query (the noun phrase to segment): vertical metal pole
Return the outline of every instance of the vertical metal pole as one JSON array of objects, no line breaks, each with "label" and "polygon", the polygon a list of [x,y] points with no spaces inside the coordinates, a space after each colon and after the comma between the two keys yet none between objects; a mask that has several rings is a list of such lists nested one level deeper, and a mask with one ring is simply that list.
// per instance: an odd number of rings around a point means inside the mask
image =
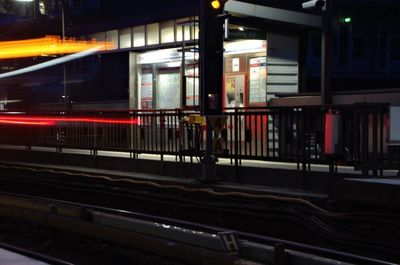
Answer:
[{"label": "vertical metal pole", "polygon": [[62,22],[61,20],[62,24],[62,37],[64,40],[65,36],[65,15],[64,4],[65,6],[64,0],[62,0],[61,7],[61,16]]},{"label": "vertical metal pole", "polygon": [[196,100],[195,102],[196,96],[196,78],[196,53],[195,44],[193,47],[193,68],[192,89],[192,96],[193,94],[192,103],[193,107],[197,106],[196,105]]},{"label": "vertical metal pole", "polygon": [[217,160],[214,154],[213,153],[213,131],[211,123],[207,117],[206,136],[206,146],[205,155],[202,162],[202,179],[200,179],[204,182],[212,182],[217,180],[216,167],[216,160]]},{"label": "vertical metal pole", "polygon": [[333,0],[326,0],[325,12],[323,14],[323,23],[321,43],[321,100],[321,104],[332,104],[332,85],[331,70],[332,48],[332,18]]},{"label": "vertical metal pole", "polygon": [[[69,108],[69,98],[67,88],[67,78],[66,63],[63,63],[63,82],[64,100],[64,111],[67,111]],[[64,41],[66,36],[65,35],[65,12],[64,8],[65,4],[64,0],[62,0],[61,3],[61,13],[62,31],[62,40]]]},{"label": "vertical metal pole", "polygon": [[[186,85],[186,60],[185,55],[186,57],[185,48],[186,50],[185,39],[185,26],[183,23],[182,28],[182,49],[181,68],[181,86],[182,90],[181,99],[181,105],[184,109],[187,105]],[[189,28],[190,30],[190,25]]]},{"label": "vertical metal pole", "polygon": [[213,153],[213,130],[210,122],[208,119],[210,116],[222,114],[222,92],[223,48],[223,36],[222,23],[220,23],[215,12],[211,6],[209,0],[200,0],[200,47],[199,45],[200,65],[200,106],[201,114],[207,117],[206,142],[206,147],[205,154],[202,160],[202,177],[201,181],[206,182],[213,182],[217,180],[216,167],[217,158]]},{"label": "vertical metal pole", "polygon": [[33,13],[32,18],[33,16],[33,21],[36,21],[38,8],[37,5],[37,3],[38,5],[37,0],[36,0],[32,2],[33,6],[33,11],[32,11]]}]

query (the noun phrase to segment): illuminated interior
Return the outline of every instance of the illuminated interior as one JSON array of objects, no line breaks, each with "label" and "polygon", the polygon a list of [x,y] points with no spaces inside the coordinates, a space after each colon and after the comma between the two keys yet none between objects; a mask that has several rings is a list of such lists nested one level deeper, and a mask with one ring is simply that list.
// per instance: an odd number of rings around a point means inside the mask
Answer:
[{"label": "illuminated interior", "polygon": [[[137,105],[139,109],[171,109],[185,107],[198,106],[199,102],[199,71],[198,64],[199,54],[197,50],[192,47],[186,47],[185,57],[182,61],[182,49],[177,48],[152,51],[135,55],[137,70],[131,69],[131,73],[135,74],[137,97]],[[267,100],[267,67],[266,63],[267,45],[267,40],[256,40],[250,39],[225,42],[224,47],[224,79],[223,83],[224,93],[224,107],[243,107],[251,104],[255,105],[266,104]],[[180,93],[186,92],[184,96]]]},{"label": "illuminated interior", "polygon": [[[147,52],[136,56],[137,63],[138,97],[138,105],[140,109],[170,109],[179,108],[183,105],[188,106],[194,106],[198,105],[199,99],[198,59],[199,55],[195,49],[188,49],[185,53],[184,60],[182,60],[183,52],[179,49],[174,48]],[[182,98],[183,82],[185,82],[186,93],[185,102],[182,102]]]}]

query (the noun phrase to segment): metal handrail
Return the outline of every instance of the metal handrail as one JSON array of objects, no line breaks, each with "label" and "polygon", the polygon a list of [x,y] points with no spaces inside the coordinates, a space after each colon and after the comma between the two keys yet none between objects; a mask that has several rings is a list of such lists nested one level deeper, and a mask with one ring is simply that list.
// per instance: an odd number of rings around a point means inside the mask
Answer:
[{"label": "metal handrail", "polygon": [[[387,168],[398,168],[399,162],[398,151],[388,146],[386,141],[388,109],[388,104],[380,103],[363,103],[350,105],[276,106],[224,109],[223,115],[227,116],[227,122],[221,133],[224,144],[220,157],[230,158],[235,165],[240,165],[242,159],[293,162],[298,163],[298,169],[309,170],[311,162],[330,165],[339,163],[356,167],[366,175],[372,170],[375,175]],[[0,123],[0,143],[26,146],[28,150],[33,146],[43,146],[56,147],[59,152],[64,148],[76,148],[93,150],[94,155],[99,150],[113,150],[134,153],[167,154],[180,156],[202,157],[205,145],[205,125],[188,123],[182,118],[194,114],[199,114],[199,111],[180,109],[170,109],[166,110],[110,110],[70,111],[66,113],[57,111],[16,114],[2,112],[0,116],[15,117],[25,117],[72,118],[58,121],[52,126],[34,126]],[[327,115],[337,115],[337,128],[329,127],[327,121]],[[133,121],[124,123],[116,122],[101,123],[101,119]],[[331,144],[335,151],[328,154],[326,150],[326,144]],[[96,117],[92,122],[82,121],[77,118]],[[332,132],[335,136],[333,140]]]}]

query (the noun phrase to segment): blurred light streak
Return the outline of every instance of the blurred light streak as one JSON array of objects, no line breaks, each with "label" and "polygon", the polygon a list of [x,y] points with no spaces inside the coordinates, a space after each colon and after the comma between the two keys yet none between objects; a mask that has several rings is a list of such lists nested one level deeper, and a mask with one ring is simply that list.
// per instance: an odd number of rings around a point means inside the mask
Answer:
[{"label": "blurred light streak", "polygon": [[13,120],[7,120],[9,119],[4,120],[0,119],[0,124],[18,125],[26,125],[43,126],[53,126],[57,123],[56,122],[48,121],[31,121]]},{"label": "blurred light streak", "polygon": [[3,104],[1,103],[5,104],[14,103],[20,102],[23,100],[0,100],[0,104]]},{"label": "blurred light streak", "polygon": [[100,50],[101,50],[101,46],[98,46],[78,53],[72,54],[62,57],[38,64],[6,73],[0,74],[0,79],[27,73],[39,70],[60,64],[90,55],[95,53]]},{"label": "blurred light streak", "polygon": [[138,123],[136,118],[134,119],[108,119],[90,118],[57,118],[53,121],[68,122],[75,122],[94,123],[98,123],[117,124],[136,124]]},{"label": "blurred light streak", "polygon": [[95,123],[118,124],[128,124],[132,125],[138,123],[137,118],[127,119],[105,119],[85,117],[85,118],[51,117],[29,116],[20,116],[16,117],[1,115],[0,117],[0,121],[26,122],[45,122],[54,123],[54,124],[58,122],[74,122],[91,123]]},{"label": "blurred light streak", "polygon": [[111,42],[98,42],[94,40],[92,41],[81,41],[73,39],[62,39],[57,36],[46,36],[42,38],[30,39],[26,40],[10,41],[0,42],[0,59],[11,59],[27,57],[44,56],[54,55],[59,54],[68,54],[80,52],[86,50],[97,47],[102,51],[114,48]]}]

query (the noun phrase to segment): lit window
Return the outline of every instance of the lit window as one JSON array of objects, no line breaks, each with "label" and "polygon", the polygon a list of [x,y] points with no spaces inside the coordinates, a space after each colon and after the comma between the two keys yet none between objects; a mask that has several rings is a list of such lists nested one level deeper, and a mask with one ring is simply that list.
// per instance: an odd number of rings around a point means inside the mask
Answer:
[{"label": "lit window", "polygon": [[[192,39],[199,39],[199,26],[197,22],[193,22],[193,26],[191,27],[192,31],[192,36],[191,34]],[[195,19],[197,21],[199,20],[197,16]]]},{"label": "lit window", "polygon": [[130,48],[132,45],[131,28],[128,28],[120,30],[120,48]]},{"label": "lit window", "polygon": [[174,42],[175,38],[174,37],[174,22],[172,21],[166,21],[168,22],[161,23],[160,27],[161,29],[161,43],[167,43]]},{"label": "lit window", "polygon": [[118,31],[116,30],[110,30],[112,31],[107,31],[106,34],[106,41],[108,41],[112,43],[114,48],[118,48]]},{"label": "lit window", "polygon": [[134,47],[138,47],[146,45],[145,44],[145,26],[138,26],[133,28],[133,33]]},{"label": "lit window", "polygon": [[154,45],[159,44],[159,25],[158,23],[154,23],[152,24],[148,24],[146,28],[147,28],[147,45]]},{"label": "lit window", "polygon": [[176,27],[176,40],[178,41],[182,41],[184,36],[184,40],[190,40],[191,30],[190,25],[190,18],[185,18],[181,19],[178,19],[176,22],[177,26]]}]

